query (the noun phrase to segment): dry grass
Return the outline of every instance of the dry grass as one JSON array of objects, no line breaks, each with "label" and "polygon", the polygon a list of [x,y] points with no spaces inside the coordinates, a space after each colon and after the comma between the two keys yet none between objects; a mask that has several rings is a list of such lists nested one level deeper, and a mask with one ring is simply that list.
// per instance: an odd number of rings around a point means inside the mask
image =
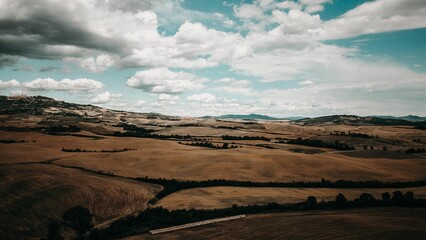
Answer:
[{"label": "dry grass", "polygon": [[[424,180],[426,170],[426,161],[422,158],[407,154],[399,155],[397,160],[385,155],[377,155],[376,151],[371,151],[375,158],[368,158],[368,152],[359,157],[354,154],[331,152],[316,154],[295,153],[284,149],[268,149],[252,146],[246,146],[242,148],[223,150],[181,145],[174,141],[142,138],[129,138],[107,137],[97,140],[87,138],[67,136],[54,136],[37,133],[11,132],[0,132],[0,139],[17,140],[26,140],[30,143],[0,144],[1,163],[37,162],[58,159],[58,163],[73,166],[80,166],[91,169],[112,172],[121,176],[140,177],[188,179],[192,180],[215,179],[221,178],[226,179],[260,181],[317,181],[323,178],[331,180],[345,179],[350,180],[369,180],[374,179],[390,181]],[[138,149],[137,151],[114,153],[79,153],[61,152],[62,147],[74,149],[75,148],[94,150],[107,150],[127,148]],[[294,148],[299,146],[286,145],[285,147]]]},{"label": "dry grass", "polygon": [[[89,136],[87,137],[49,135],[32,132],[22,132],[0,131],[0,139],[11,140],[24,140],[29,142],[10,144],[0,144],[0,154],[1,156],[0,163],[6,163],[37,162],[67,157],[75,155],[75,153],[61,152],[62,147],[67,148],[76,148],[92,150],[108,150],[128,148],[139,149],[155,147],[164,141],[157,140],[153,142],[153,144],[145,139],[131,138],[124,138],[106,137],[102,139],[94,140],[88,137],[95,136],[99,136],[89,132],[84,131],[77,133],[79,134]],[[94,156],[90,154],[86,156]],[[77,156],[81,156],[79,153]]]},{"label": "dry grass", "polygon": [[268,239],[272,240],[297,239],[313,239],[317,240],[340,239],[360,240],[367,239],[426,239],[426,209],[415,209],[387,208],[381,209],[352,210],[333,212],[286,213],[280,214],[272,214],[250,215],[245,219],[215,224],[168,233],[153,235],[147,234],[125,238],[125,240],[160,240],[164,239],[171,240],[184,240],[189,239],[206,240],[210,239],[219,240],[238,240],[242,239],[249,240]]},{"label": "dry grass", "polygon": [[[267,143],[263,141],[234,141],[244,148],[223,150],[181,145],[175,141],[142,138],[108,137],[96,140],[88,138],[68,136],[54,136],[31,132],[16,132],[0,131],[0,140],[25,140],[25,143],[0,144],[0,239],[16,239],[44,235],[47,222],[52,218],[58,218],[68,208],[78,204],[90,208],[100,223],[144,209],[147,201],[159,190],[159,186],[137,183],[123,179],[96,175],[78,170],[43,164],[21,164],[56,160],[54,163],[110,172],[124,176],[192,180],[219,179],[261,181],[317,181],[323,178],[330,180],[369,180],[398,181],[425,180],[426,167],[425,154],[408,155],[394,152],[412,147],[423,148],[424,143],[413,143],[414,138],[426,143],[426,132],[408,127],[328,125],[320,126],[301,126],[282,121],[260,121],[256,124],[244,124],[242,120],[218,121],[210,119],[182,118],[176,121],[165,118],[150,119],[138,114],[113,112],[103,109],[83,110],[91,116],[99,116],[100,123],[82,122],[81,118],[75,118],[57,115],[30,116],[26,115],[0,116],[1,126],[35,127],[45,124],[74,124],[85,130],[78,133],[90,136],[98,134],[109,134],[122,129],[115,125],[122,121],[132,124],[149,124],[142,127],[158,130],[158,134],[172,134],[201,136],[214,139],[217,143],[224,142],[219,136],[225,135],[246,136],[261,136],[273,138],[313,138],[333,142],[337,140],[354,145],[359,149],[365,144],[379,149],[385,146],[393,152],[366,151],[344,152],[303,146],[269,143],[279,149],[268,149],[252,145]],[[418,225],[419,218],[425,218],[426,210],[407,210],[407,214],[391,210],[368,212],[362,211],[335,213],[322,213],[310,216],[302,214],[260,215],[231,224],[222,224],[161,236],[167,239],[271,239],[335,238],[380,238],[404,236],[410,239],[418,239],[420,226],[425,229],[424,221]],[[240,205],[269,202],[290,202],[304,200],[308,194],[323,199],[333,198],[339,190],[333,189],[294,189],[217,187],[181,191],[161,200],[158,204],[172,208],[206,208],[227,207],[235,203]],[[333,131],[353,132],[379,136],[379,139],[370,139],[330,136]],[[130,148],[137,151],[113,153],[92,152],[88,153],[62,152],[63,147],[68,149],[107,150]],[[349,199],[366,190],[341,190]],[[294,153],[289,149],[299,149],[314,154]],[[419,195],[426,194],[423,188],[412,190]],[[200,127],[180,126],[185,124],[196,124]],[[150,235],[140,239],[153,239]],[[240,129],[219,128],[225,126]],[[376,194],[386,190],[374,190]],[[310,231],[305,231],[306,226],[311,227]],[[378,230],[377,235],[372,231]]]},{"label": "dry grass", "polygon": [[286,203],[296,203],[306,200],[308,196],[315,196],[318,201],[324,200],[327,201],[334,200],[337,194],[342,193],[349,199],[354,199],[364,192],[369,193],[380,199],[383,192],[387,192],[392,193],[393,191],[400,190],[404,192],[409,191],[414,192],[416,197],[426,198],[426,187],[398,189],[344,189],[322,188],[258,188],[236,187],[209,187],[207,188],[197,188],[179,191],[160,200],[156,205],[164,207],[168,209],[189,209],[193,208],[200,209],[204,209],[225,208],[230,207],[234,204],[240,205],[261,204],[266,204],[271,202]]},{"label": "dry grass", "polygon": [[[80,154],[76,156],[71,156],[58,162],[63,164],[113,172],[119,175],[135,177],[144,177],[192,180],[217,179],[225,179],[259,181],[317,181],[323,178],[331,180],[345,179],[350,180],[374,180],[397,181],[420,180],[425,178],[426,162],[421,158],[411,158],[394,160],[387,158],[362,158],[346,156],[338,153],[314,154],[295,153],[285,150],[246,146],[236,149],[221,150],[181,145],[174,142],[149,139],[138,139],[141,147],[139,151],[135,151],[112,154]],[[137,141],[129,138],[120,141]]]},{"label": "dry grass", "polygon": [[[89,207],[95,214],[99,222],[125,215],[144,208],[147,200],[159,189],[148,185],[143,185],[114,178],[91,175],[78,170],[66,169],[50,165],[31,165],[13,166],[17,164],[54,160],[60,164],[110,172],[123,176],[160,178],[190,180],[225,179],[259,181],[317,181],[323,178],[328,179],[402,181],[425,180],[426,162],[423,156],[374,151],[341,152],[324,149],[324,153],[314,154],[295,153],[288,150],[292,148],[299,148],[308,151],[317,151],[311,147],[269,143],[281,149],[267,149],[246,144],[267,143],[262,141],[234,141],[246,145],[242,148],[222,150],[181,145],[175,141],[141,138],[128,138],[106,137],[96,140],[81,137],[44,135],[40,133],[0,131],[0,140],[24,140],[29,142],[8,144],[0,144],[0,173],[1,199],[0,235],[11,233],[22,236],[44,234],[45,227],[50,218],[57,218],[69,207],[79,204]],[[164,128],[163,133],[202,135],[244,135],[274,137],[315,137],[333,141],[335,137],[330,137],[328,133],[335,130],[356,132],[379,135],[384,142],[396,141],[399,145],[388,148],[421,146],[411,141],[416,138],[426,142],[425,132],[404,127],[350,126],[315,126],[309,127],[290,125],[285,122],[261,122],[263,127],[234,123],[247,129],[236,130],[206,127],[180,127]],[[331,190],[324,193],[311,190],[290,193],[283,189],[262,189],[211,188],[182,191],[162,200],[159,204],[172,208],[200,207],[204,208],[227,207],[234,203],[239,204],[260,203],[273,201],[282,202],[297,201],[305,199],[307,195],[315,195],[325,199],[337,193]],[[95,150],[108,150],[128,148],[138,149],[134,151],[115,153],[84,153],[62,152],[62,147]],[[226,124],[209,120],[202,123],[217,127]],[[101,127],[105,130],[110,127],[92,123],[88,130]],[[367,139],[349,139],[355,144],[364,144]],[[30,127],[33,120],[29,119],[22,122]],[[83,131],[78,134],[95,135],[91,132]],[[382,144],[373,140],[367,144]],[[350,199],[352,193],[344,192]],[[216,136],[215,141],[223,141]]]},{"label": "dry grass", "polygon": [[160,190],[159,186],[135,182],[117,178],[105,177],[85,173],[79,170],[60,167],[52,165],[32,165],[6,166],[0,167],[0,207],[0,239],[21,239],[29,237],[39,237],[45,235],[48,222],[52,219],[60,219],[63,213],[71,207],[78,205],[86,207],[94,214],[97,224],[143,210],[147,205],[147,201],[151,198]]}]

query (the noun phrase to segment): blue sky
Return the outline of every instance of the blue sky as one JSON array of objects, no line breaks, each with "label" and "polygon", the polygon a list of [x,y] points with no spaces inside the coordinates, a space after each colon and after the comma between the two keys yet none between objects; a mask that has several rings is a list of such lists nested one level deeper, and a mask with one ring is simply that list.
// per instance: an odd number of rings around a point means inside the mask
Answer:
[{"label": "blue sky", "polygon": [[192,0],[161,1],[111,0],[76,0],[65,3],[58,0],[5,0],[0,3],[0,95],[43,95],[70,102],[99,105],[107,108],[143,112],[156,112],[173,115],[192,116],[257,113],[280,117],[291,116],[315,116],[337,114],[378,115],[426,115],[426,48],[424,42],[426,38],[426,2],[421,0],[304,0],[292,1],[254,0],[250,1]]}]

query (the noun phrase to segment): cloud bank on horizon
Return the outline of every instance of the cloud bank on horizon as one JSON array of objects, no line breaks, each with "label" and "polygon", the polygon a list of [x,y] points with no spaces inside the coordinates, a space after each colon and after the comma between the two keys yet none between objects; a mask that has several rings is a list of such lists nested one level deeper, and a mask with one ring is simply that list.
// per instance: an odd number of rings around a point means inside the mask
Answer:
[{"label": "cloud bank on horizon", "polygon": [[144,0],[74,0],[70,1],[50,0],[2,0],[0,6],[0,94],[13,95],[17,94],[44,95],[72,102],[90,103],[116,109],[190,116],[215,115],[231,113],[258,113],[276,116],[313,116],[335,114],[371,115],[376,114],[404,115],[409,114],[426,115],[426,45],[426,2],[422,0],[297,0],[292,1],[256,0],[248,1]]}]

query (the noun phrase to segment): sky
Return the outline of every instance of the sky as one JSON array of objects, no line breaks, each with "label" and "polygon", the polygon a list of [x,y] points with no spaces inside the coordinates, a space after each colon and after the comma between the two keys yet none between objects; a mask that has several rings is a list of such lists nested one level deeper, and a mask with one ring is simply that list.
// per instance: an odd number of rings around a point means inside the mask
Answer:
[{"label": "sky", "polygon": [[42,95],[69,102],[94,105],[114,109],[139,112],[151,112],[181,116],[195,116],[256,113],[279,117],[301,116],[308,117],[338,114],[373,115],[426,115],[426,1],[421,0],[240,0],[40,0],[0,0],[0,95]]}]

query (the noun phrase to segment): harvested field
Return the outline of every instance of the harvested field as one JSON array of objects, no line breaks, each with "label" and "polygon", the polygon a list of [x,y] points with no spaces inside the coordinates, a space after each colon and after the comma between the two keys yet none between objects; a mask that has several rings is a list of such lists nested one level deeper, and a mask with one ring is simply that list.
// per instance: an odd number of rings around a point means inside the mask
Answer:
[{"label": "harvested field", "polygon": [[[98,171],[104,171],[124,176],[135,177],[144,177],[189,180],[222,179],[260,181],[317,181],[323,178],[330,180],[368,180],[397,181],[425,180],[426,161],[420,156],[395,152],[360,150],[345,152],[314,148],[304,146],[270,143],[263,141],[228,141],[243,145],[243,148],[231,149],[210,149],[178,144],[175,140],[163,140],[148,138],[116,137],[103,136],[102,140],[76,136],[55,136],[32,132],[22,132],[0,131],[0,139],[9,140],[24,140],[28,142],[9,144],[0,144],[1,164],[11,164],[23,162],[35,162],[57,160],[57,163],[72,166],[78,166]],[[305,127],[271,122],[265,124],[266,128],[280,132],[287,132],[293,136],[324,136],[333,140],[335,136],[326,135],[334,128],[330,126],[313,126]],[[373,129],[377,128],[377,133],[388,137],[397,137],[392,131],[401,131],[400,141],[404,144],[418,144],[408,140],[416,134],[421,135],[418,130],[406,128],[367,126],[345,126],[335,125],[336,129],[364,133],[370,131],[375,134]],[[129,148],[137,151],[115,153],[111,154],[98,152],[86,153],[61,152],[62,147],[69,149],[110,150]],[[281,149],[269,149],[248,144],[268,143]],[[182,131],[189,130],[184,134],[192,134],[191,129],[200,127],[180,127]],[[99,136],[86,131],[80,131],[80,135]],[[301,153],[289,151],[289,149],[301,149]],[[215,130],[225,131],[232,130],[215,128]]]},{"label": "harvested field", "polygon": [[407,154],[395,152],[389,152],[377,150],[372,151],[370,150],[355,150],[357,151],[353,151],[341,152],[340,154],[351,157],[360,158],[385,158],[393,160],[406,159],[417,159],[420,157],[417,155],[411,154]]},{"label": "harvested field", "polygon": [[[89,137],[73,136],[51,135],[33,132],[24,132],[0,131],[0,139],[11,140],[24,140],[29,142],[17,143],[12,147],[7,144],[0,144],[0,153],[2,157],[0,160],[0,164],[5,164],[27,162],[37,162],[68,157],[76,155],[76,153],[60,151],[63,148],[69,149],[94,150],[98,151],[105,150],[123,149],[126,148],[133,149],[156,148],[159,146],[166,144],[171,141],[166,141],[151,139],[131,138],[103,137],[100,139],[91,139],[90,136],[101,137],[88,132],[82,132],[78,134]],[[91,153],[85,153],[89,156],[96,158],[96,156]],[[179,144],[173,143],[175,145]]]},{"label": "harvested field", "polygon": [[249,215],[244,219],[228,222],[220,223],[172,232],[155,235],[146,234],[124,238],[123,240],[166,240],[184,240],[189,239],[206,240],[210,239],[219,240],[242,240],[275,239],[279,240],[290,239],[313,239],[317,240],[340,239],[362,240],[367,239],[426,239],[426,209],[393,208],[377,209],[347,210],[344,211],[324,212],[289,213],[269,214]]},{"label": "harvested field", "polygon": [[22,239],[45,236],[50,219],[59,219],[66,210],[73,206],[80,205],[88,208],[95,216],[96,224],[100,224],[116,218],[138,212],[146,208],[148,200],[160,190],[160,186],[131,181],[124,179],[101,176],[90,174],[74,169],[69,169],[48,164],[33,164],[17,166],[4,166],[0,167],[0,207],[0,239]]},{"label": "harvested field", "polygon": [[[220,149],[211,149],[192,146],[181,145],[175,142],[150,139],[137,139],[127,138],[126,141],[139,141],[143,147],[138,151],[125,152],[112,154],[97,153],[81,154],[64,159],[56,162],[67,165],[82,167],[95,170],[103,170],[124,176],[137,177],[144,177],[189,180],[222,179],[235,180],[264,181],[318,181],[322,178],[330,180],[373,180],[396,181],[425,180],[426,162],[423,158],[391,160],[384,158],[373,158],[375,159],[350,157],[338,153],[316,154],[293,153],[289,151],[277,149],[269,149],[251,146],[245,146],[241,148],[224,150]],[[132,147],[129,143],[128,147]]]},{"label": "harvested field", "polygon": [[394,191],[399,190],[403,192],[412,191],[419,198],[426,198],[426,187],[394,189],[389,188],[381,189],[344,189],[322,188],[258,188],[236,187],[209,187],[205,188],[197,188],[180,191],[167,196],[155,204],[171,210],[178,209],[203,209],[226,208],[230,207],[234,204],[241,206],[253,204],[266,204],[271,202],[284,203],[297,203],[306,200],[308,196],[315,196],[318,201],[324,200],[327,201],[334,200],[336,195],[343,193],[347,199],[354,199],[363,193],[370,193],[376,198],[381,199],[381,194],[384,192],[392,193]]}]

